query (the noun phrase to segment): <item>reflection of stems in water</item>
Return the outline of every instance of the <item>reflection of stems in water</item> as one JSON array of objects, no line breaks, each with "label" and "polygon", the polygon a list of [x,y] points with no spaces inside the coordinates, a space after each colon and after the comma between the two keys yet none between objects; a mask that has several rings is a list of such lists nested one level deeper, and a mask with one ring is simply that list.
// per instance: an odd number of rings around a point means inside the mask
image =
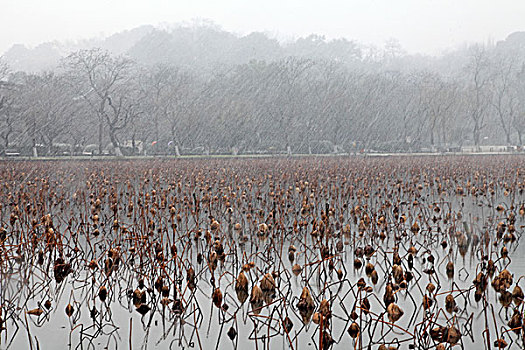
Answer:
[{"label": "reflection of stems in water", "polygon": [[221,338],[222,333],[224,325],[224,322],[220,322],[220,320],[222,312],[221,308],[218,312],[219,312],[219,322],[221,326],[219,332],[218,336],[217,337],[217,341],[216,348],[214,349],[218,349]]},{"label": "reflection of stems in water", "polygon": [[[141,323],[145,332],[143,344],[141,348],[143,349],[147,349],[147,346],[149,338],[149,333],[151,328],[149,322],[148,325],[145,325],[144,320],[144,316],[142,316],[141,319]],[[150,318],[150,323],[151,321],[151,316]]]},{"label": "reflection of stems in water", "polygon": [[130,317],[129,328],[129,349],[132,350],[132,317]]},{"label": "reflection of stems in water", "polygon": [[[406,329],[399,326],[393,323],[386,321],[385,321],[381,318],[384,317],[385,313],[384,312],[379,315],[369,310],[366,311],[373,316],[377,317],[374,321],[384,324],[389,325],[393,327],[395,327],[408,334],[413,337],[414,337],[414,334]],[[357,308],[362,309],[360,306],[357,306]]]},{"label": "reflection of stems in water", "polygon": [[27,320],[27,315],[24,314],[24,316],[28,338],[30,349],[33,350],[33,347],[32,338],[30,333],[30,329]]},{"label": "reflection of stems in water", "polygon": [[319,334],[319,348],[320,350],[324,350],[323,345],[323,334],[324,328],[323,330],[324,322],[324,317],[322,314],[320,317]]},{"label": "reflection of stems in water", "polygon": [[[490,305],[491,309],[491,313],[492,315],[495,328],[496,335],[496,339],[499,340],[500,338],[498,333],[498,329],[496,321],[496,319],[493,306],[492,304]],[[499,349],[499,346],[498,347]]]},{"label": "reflection of stems in water", "polygon": [[71,349],[72,343],[72,336],[73,332],[76,328],[80,328],[79,336],[80,340],[80,344],[82,344],[82,336],[84,329],[84,325],[81,323],[71,329],[69,333],[69,346]]},{"label": "reflection of stems in water", "polygon": [[193,312],[193,316],[195,328],[197,338],[199,346],[199,349],[202,350],[202,345],[201,343],[199,334],[198,329],[195,313],[196,312]]},{"label": "reflection of stems in water", "polygon": [[[277,312],[279,315],[280,325],[281,325],[283,329],[291,349],[294,350],[294,347],[287,328],[284,323],[284,319],[283,319],[282,315],[278,309]],[[286,301],[284,301],[285,305],[284,304],[284,309],[286,309]]]},{"label": "reflection of stems in water", "polygon": [[483,332],[484,335],[486,332],[486,339],[487,349],[491,349],[490,343],[491,345],[490,336],[490,332],[488,322],[487,313],[487,309],[488,303],[486,299],[486,291],[484,291],[483,294],[483,309],[485,324],[485,329]]}]

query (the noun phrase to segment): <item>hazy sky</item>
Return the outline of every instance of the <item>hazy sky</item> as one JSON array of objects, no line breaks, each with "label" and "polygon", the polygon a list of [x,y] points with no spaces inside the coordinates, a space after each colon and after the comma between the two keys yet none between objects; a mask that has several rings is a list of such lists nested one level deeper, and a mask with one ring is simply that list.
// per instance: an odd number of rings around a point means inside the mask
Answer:
[{"label": "hazy sky", "polygon": [[0,54],[17,42],[31,46],[46,41],[72,39],[80,39],[109,34],[144,24],[176,23],[197,18],[210,19],[226,30],[244,34],[254,31],[265,31],[281,39],[307,35],[312,33],[323,34],[329,38],[344,37],[366,44],[382,45],[388,38],[397,38],[408,52],[438,53],[443,49],[457,46],[467,42],[480,42],[503,39],[512,32],[525,30],[525,1],[521,0],[327,0],[156,0],[0,0]]}]

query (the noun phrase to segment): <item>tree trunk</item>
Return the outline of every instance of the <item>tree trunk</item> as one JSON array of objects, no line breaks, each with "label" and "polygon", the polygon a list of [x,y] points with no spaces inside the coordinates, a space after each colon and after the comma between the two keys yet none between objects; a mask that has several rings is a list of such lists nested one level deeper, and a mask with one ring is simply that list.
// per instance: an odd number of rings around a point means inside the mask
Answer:
[{"label": "tree trunk", "polygon": [[103,123],[101,118],[99,116],[99,130],[98,135],[99,151],[99,155],[102,155],[103,149]]},{"label": "tree trunk", "polygon": [[116,156],[120,157],[124,156],[123,155],[121,151],[120,146],[116,137],[114,129],[110,127],[110,140],[114,148],[115,154]]},{"label": "tree trunk", "polygon": [[135,155],[137,154],[136,149],[135,133],[133,133],[132,138],[132,154]]},{"label": "tree trunk", "polygon": [[48,156],[52,156],[55,155],[51,153],[53,153],[53,139],[50,139],[48,145],[47,144],[48,152]]},{"label": "tree trunk", "polygon": [[476,150],[479,150],[480,142],[480,133],[479,126],[477,122],[476,120],[473,132],[473,138],[474,144],[476,148]]},{"label": "tree trunk", "polygon": [[154,120],[155,136],[155,140],[158,141],[159,139],[159,123],[158,118],[159,120],[157,113],[155,113],[154,116]]},{"label": "tree trunk", "polygon": [[32,144],[33,157],[38,157],[38,154],[36,145],[36,141],[33,137]]},{"label": "tree trunk", "polygon": [[6,149],[9,148],[9,137],[11,134],[13,130],[13,129],[10,123],[9,123],[5,134],[4,143]]},{"label": "tree trunk", "polygon": [[[447,130],[445,126],[446,122],[445,123],[445,118],[442,118],[441,127],[441,145],[444,146],[445,146],[447,142],[447,138],[446,131]],[[438,136],[439,138],[439,135]]]}]

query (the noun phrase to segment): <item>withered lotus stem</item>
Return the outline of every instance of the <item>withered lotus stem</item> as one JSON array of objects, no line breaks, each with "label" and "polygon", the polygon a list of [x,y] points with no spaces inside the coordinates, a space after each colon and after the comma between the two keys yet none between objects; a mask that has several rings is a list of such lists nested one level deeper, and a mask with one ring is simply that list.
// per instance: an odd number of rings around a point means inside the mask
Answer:
[{"label": "withered lotus stem", "polygon": [[388,283],[385,288],[385,293],[383,297],[383,301],[384,301],[386,307],[390,306],[395,300],[393,292],[393,288],[392,284]]},{"label": "withered lotus stem", "polygon": [[233,326],[228,330],[227,335],[229,338],[229,339],[233,341],[236,337],[237,336],[237,332],[233,327]]},{"label": "withered lotus stem", "polygon": [[367,257],[371,257],[374,254],[375,250],[371,245],[367,245],[366,247],[365,245],[364,252]]},{"label": "withered lotus stem", "polygon": [[97,268],[98,268],[98,264],[96,260],[91,260],[88,265],[88,269],[89,268],[93,270]]},{"label": "withered lotus stem", "polygon": [[504,258],[508,258],[508,250],[506,246],[503,246],[501,250],[501,256]]},{"label": "withered lotus stem", "polygon": [[359,316],[355,310],[355,308],[350,315],[350,318],[351,316],[352,320],[355,320],[359,318]]},{"label": "withered lotus stem", "polygon": [[314,301],[308,288],[307,287],[303,287],[302,293],[301,293],[299,302],[298,302],[297,306],[300,311],[313,310],[314,306]]},{"label": "withered lotus stem", "polygon": [[250,302],[254,303],[259,302],[263,300],[263,293],[260,287],[256,284],[255,284],[252,289],[251,293]]},{"label": "withered lotus stem", "polygon": [[105,286],[101,286],[98,293],[99,298],[102,302],[106,302],[105,301],[107,297],[107,290]]},{"label": "withered lotus stem", "polygon": [[433,299],[429,298],[426,294],[423,297],[423,307],[426,311],[428,309],[432,306],[433,302]]},{"label": "withered lotus stem", "polygon": [[503,349],[507,347],[508,343],[502,338],[500,338],[495,341],[494,342],[494,347],[498,348],[499,349]]},{"label": "withered lotus stem", "polygon": [[445,306],[446,310],[450,313],[452,313],[456,307],[456,303],[454,298],[452,294],[448,294],[445,299]]},{"label": "withered lotus stem", "polygon": [[374,272],[375,268],[373,264],[369,262],[369,263],[366,264],[365,268],[365,272],[367,276],[370,276],[373,270]]},{"label": "withered lotus stem", "polygon": [[357,323],[355,322],[353,322],[348,329],[348,332],[351,337],[355,339],[358,335],[360,331],[360,329]]},{"label": "withered lotus stem", "polygon": [[446,341],[447,342],[452,345],[457,344],[462,336],[460,332],[456,327],[452,326],[451,325],[448,329]]},{"label": "withered lotus stem", "polygon": [[500,303],[505,307],[509,307],[512,301],[512,293],[506,290],[505,290],[501,292],[499,299]]},{"label": "withered lotus stem", "polygon": [[357,258],[354,261],[354,268],[356,269],[360,269],[362,267],[362,263],[361,259]]},{"label": "withered lotus stem", "polygon": [[404,313],[402,309],[397,305],[393,303],[390,303],[387,308],[387,312],[389,320],[393,323],[400,319],[403,315]]},{"label": "withered lotus stem", "polygon": [[217,308],[221,308],[222,304],[223,296],[221,290],[218,288],[216,288],[213,293],[212,296],[212,300],[214,304]]},{"label": "withered lotus stem", "polygon": [[370,310],[370,306],[371,307],[369,299],[366,297],[362,299],[361,306],[361,310],[366,314],[368,314]]},{"label": "withered lotus stem", "polygon": [[137,312],[143,316],[149,311],[150,311],[150,307],[146,304],[140,304],[136,309]]},{"label": "withered lotus stem", "polygon": [[268,225],[264,223],[260,223],[262,224],[259,224],[259,233],[263,234],[267,232],[268,230]]},{"label": "withered lotus stem", "polygon": [[212,231],[213,232],[214,232],[218,231],[220,227],[220,223],[214,219],[213,219],[211,223],[210,227]]},{"label": "withered lotus stem", "polygon": [[169,305],[172,301],[171,299],[167,297],[163,297],[161,300],[161,305],[165,306]]},{"label": "withered lotus stem", "polygon": [[512,294],[513,298],[520,302],[523,301],[524,297],[524,293],[519,285],[516,285],[513,290]]},{"label": "withered lotus stem", "polygon": [[396,283],[398,284],[402,282],[404,278],[404,272],[402,267],[396,264],[394,264],[392,268],[392,274]]},{"label": "withered lotus stem", "polygon": [[454,263],[451,261],[449,261],[446,266],[446,271],[447,275],[449,278],[453,278],[454,272]]},{"label": "withered lotus stem", "polygon": [[371,280],[374,285],[376,285],[378,282],[378,274],[376,270],[374,269],[370,275]]},{"label": "withered lotus stem", "polygon": [[140,289],[135,289],[135,290],[132,294],[132,299],[133,303],[136,307],[140,305],[141,303],[145,303],[146,301],[146,293],[139,290]]},{"label": "withered lotus stem", "polygon": [[74,309],[72,305],[70,304],[68,304],[65,309],[65,312],[68,317],[71,317],[73,315],[74,311]]},{"label": "withered lotus stem", "polygon": [[264,292],[269,291],[275,291],[276,285],[274,278],[271,273],[268,273],[264,275],[260,283],[261,290]]},{"label": "withered lotus stem", "polygon": [[283,327],[286,331],[288,333],[292,330],[293,326],[293,323],[291,319],[287,316],[282,322],[282,325]]},{"label": "withered lotus stem", "polygon": [[264,303],[264,295],[262,291],[259,286],[255,284],[252,289],[250,299],[250,303],[254,314],[259,314],[260,310]]},{"label": "withered lotus stem", "polygon": [[325,299],[323,299],[320,304],[319,309],[319,311],[323,317],[329,317],[330,313],[330,306],[329,302]]},{"label": "withered lotus stem", "polygon": [[247,291],[248,289],[248,280],[243,271],[241,271],[238,276],[236,282],[235,288],[236,290],[240,290]]},{"label": "withered lotus stem", "polygon": [[[39,316],[44,312],[44,310],[40,308],[36,308],[34,309],[28,310],[26,313],[30,315]],[[67,308],[65,309],[67,310]],[[67,311],[65,312],[67,313]]]},{"label": "withered lotus stem", "polygon": [[523,323],[523,318],[521,314],[518,310],[515,310],[511,319],[509,320],[508,325],[511,329],[515,329],[515,333],[518,334],[520,333],[520,328],[522,327]]}]

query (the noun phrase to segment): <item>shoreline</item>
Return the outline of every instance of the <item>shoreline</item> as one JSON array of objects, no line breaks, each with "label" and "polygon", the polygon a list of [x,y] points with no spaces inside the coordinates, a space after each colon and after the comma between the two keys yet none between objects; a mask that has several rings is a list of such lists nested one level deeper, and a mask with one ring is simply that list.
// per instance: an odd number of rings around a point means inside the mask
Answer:
[{"label": "shoreline", "polygon": [[407,157],[448,157],[471,156],[525,156],[525,152],[457,152],[435,153],[429,152],[427,153],[421,152],[419,153],[366,153],[350,154],[346,153],[338,154],[252,154],[228,155],[229,154],[204,155],[183,155],[179,156],[171,155],[137,156],[114,156],[110,155],[98,156],[46,156],[40,157],[22,156],[0,157],[0,162],[37,161],[107,161],[158,160],[191,159],[240,159],[289,158],[348,158]]}]

